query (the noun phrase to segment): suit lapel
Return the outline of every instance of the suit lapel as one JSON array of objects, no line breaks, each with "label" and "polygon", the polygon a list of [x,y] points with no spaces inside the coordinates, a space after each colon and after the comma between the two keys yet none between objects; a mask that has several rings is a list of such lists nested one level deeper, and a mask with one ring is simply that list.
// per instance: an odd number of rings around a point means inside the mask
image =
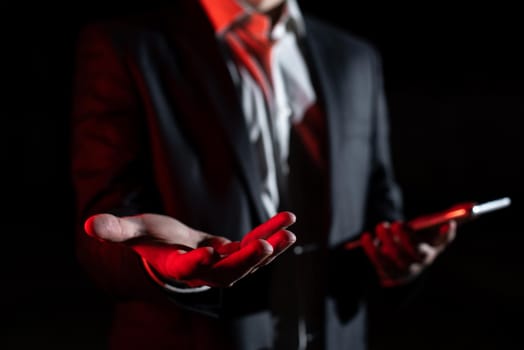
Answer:
[{"label": "suit lapel", "polygon": [[[259,166],[254,148],[248,137],[247,128],[239,100],[227,67],[217,60],[212,60],[206,68],[208,80],[208,91],[216,111],[216,116],[223,128],[227,140],[236,160],[237,167],[249,193],[251,201],[253,204],[259,221],[262,222],[268,218],[261,204],[260,197],[262,190]],[[220,52],[214,52],[206,54],[220,54]]]},{"label": "suit lapel", "polygon": [[177,40],[186,42],[189,50],[194,51],[186,57],[193,57],[189,68],[193,70],[196,77],[196,81],[204,84],[196,90],[203,93],[203,100],[208,100],[210,104],[209,109],[223,130],[216,130],[225,134],[224,139],[234,156],[236,167],[246,188],[258,222],[268,220],[260,200],[262,184],[260,176],[259,166],[254,148],[248,137],[247,128],[236,89],[227,66],[223,59],[221,49],[216,40],[213,29],[209,23],[203,10],[196,4],[183,4],[190,13],[184,17],[183,26],[184,31],[174,29],[174,33],[185,33],[184,38],[177,38]]},{"label": "suit lapel", "polygon": [[336,97],[338,94],[333,90],[337,85],[335,80],[337,75],[336,68],[333,67],[333,59],[331,56],[333,50],[324,47],[326,39],[306,17],[306,29],[308,33],[307,38],[304,40],[303,45],[309,65],[313,82],[317,96],[320,100],[324,109],[326,119],[328,166],[328,178],[330,190],[329,198],[329,202],[332,209],[328,220],[332,234],[329,235],[331,243],[337,241],[336,233],[340,231],[337,227],[343,216],[346,208],[347,198],[344,198],[345,194],[340,192],[340,184],[347,180],[348,172],[344,165],[336,159],[346,159],[344,152],[343,142],[345,142],[344,130],[346,129],[344,118],[339,118],[343,115],[341,108],[340,101]]},{"label": "suit lapel", "polygon": [[[336,95],[331,91],[334,84],[331,82],[333,78],[331,73],[326,68],[325,62],[329,62],[328,58],[325,57],[322,52],[323,51],[319,44],[318,40],[312,39],[313,35],[311,33],[305,43],[307,52],[308,60],[312,68],[312,78],[316,87],[316,92],[318,97],[322,101],[326,117],[329,145],[329,156],[331,157],[339,142],[339,133],[340,127],[335,123],[334,116],[341,115],[334,97]],[[332,174],[332,168],[330,168]]]}]

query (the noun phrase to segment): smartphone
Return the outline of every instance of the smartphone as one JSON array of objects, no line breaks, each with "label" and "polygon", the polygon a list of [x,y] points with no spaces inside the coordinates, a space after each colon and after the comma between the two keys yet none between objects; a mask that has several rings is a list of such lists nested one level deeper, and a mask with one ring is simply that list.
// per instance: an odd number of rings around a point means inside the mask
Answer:
[{"label": "smartphone", "polygon": [[458,224],[475,218],[481,215],[507,207],[512,203],[509,197],[505,197],[494,200],[482,203],[470,202],[457,204],[444,211],[432,214],[417,217],[407,222],[407,224],[412,230],[417,231],[422,230],[441,225],[451,220],[455,220]]}]

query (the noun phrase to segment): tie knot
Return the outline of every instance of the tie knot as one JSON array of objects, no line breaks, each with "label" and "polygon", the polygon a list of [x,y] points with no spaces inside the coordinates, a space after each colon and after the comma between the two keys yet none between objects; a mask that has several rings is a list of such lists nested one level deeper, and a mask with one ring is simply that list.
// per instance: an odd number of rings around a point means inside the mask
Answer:
[{"label": "tie knot", "polygon": [[244,28],[254,39],[258,41],[262,44],[270,46],[271,44],[270,34],[271,24],[269,17],[263,14],[255,12],[249,15],[246,20]]},{"label": "tie knot", "polygon": [[270,39],[271,23],[270,19],[263,14],[257,13],[252,13],[241,22],[235,24],[226,35],[226,39],[236,57],[253,76],[261,86],[267,98],[271,95],[271,53],[274,42]]}]

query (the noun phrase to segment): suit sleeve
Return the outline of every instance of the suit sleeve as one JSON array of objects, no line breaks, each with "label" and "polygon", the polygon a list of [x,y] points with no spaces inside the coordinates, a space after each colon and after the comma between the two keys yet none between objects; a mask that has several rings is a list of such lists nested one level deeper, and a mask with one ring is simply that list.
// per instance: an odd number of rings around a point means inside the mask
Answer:
[{"label": "suit sleeve", "polygon": [[106,242],[102,243],[86,234],[82,225],[89,216],[102,212],[122,216],[134,215],[146,212],[163,212],[153,176],[146,121],[138,84],[133,80],[132,69],[129,65],[125,37],[104,25],[98,24],[87,27],[79,36],[77,49],[73,99],[71,152],[72,158],[72,178],[76,199],[76,255],[81,265],[96,284],[111,295],[120,299],[147,299],[172,303],[189,310],[212,316],[218,315],[222,309],[222,288],[213,288],[204,290],[188,288],[173,293],[172,288],[160,288],[147,272],[139,256],[126,245]]},{"label": "suit sleeve", "polygon": [[130,298],[151,296],[156,290],[148,280],[137,255],[129,248],[119,244],[101,243],[85,234],[83,224],[88,216],[102,212],[108,212],[117,215],[131,215],[154,209],[151,188],[147,189],[150,175],[143,169],[148,169],[144,155],[145,145],[145,135],[140,134],[142,120],[138,117],[141,108],[139,99],[124,61],[121,49],[117,49],[114,37],[110,36],[104,25],[90,25],[82,31],[78,37],[73,84],[71,134],[71,169],[76,205],[75,242],[78,261],[95,283],[111,294],[119,297]]},{"label": "suit sleeve", "polygon": [[[368,44],[366,46],[367,62],[369,62],[371,89],[370,123],[372,132],[368,146],[370,150],[370,177],[368,181],[364,226],[365,230],[372,230],[377,223],[384,220],[389,221],[402,219],[402,199],[400,189],[395,179],[390,146],[388,113],[383,82],[380,57],[375,48]],[[379,294],[380,290],[375,270],[368,258],[362,249],[346,250],[343,243],[331,251],[330,260],[330,287],[331,293],[337,301],[337,311],[341,320],[348,320],[354,317],[360,306],[360,301],[370,295]],[[344,266],[345,276],[351,276],[352,283],[345,282],[346,278],[340,278],[340,266]]]}]

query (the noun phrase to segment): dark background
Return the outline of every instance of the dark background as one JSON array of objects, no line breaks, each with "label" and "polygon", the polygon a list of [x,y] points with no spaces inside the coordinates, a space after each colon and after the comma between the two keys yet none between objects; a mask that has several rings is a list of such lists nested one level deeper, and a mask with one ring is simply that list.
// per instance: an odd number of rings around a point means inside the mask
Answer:
[{"label": "dark background", "polygon": [[[521,25],[517,19],[519,11],[502,3],[463,8],[443,3],[405,7],[370,3],[364,8],[336,0],[302,1],[304,8],[372,42],[381,51],[392,125],[393,153],[399,180],[404,189],[407,214],[413,216],[443,209],[457,202],[490,200],[505,196],[512,197],[512,206],[462,226],[457,239],[432,268],[421,293],[402,309],[376,323],[371,350],[394,349],[499,349],[524,347],[520,334],[524,309],[524,292],[522,252],[523,234],[518,221],[522,211],[523,171],[521,151],[523,147],[524,83]],[[0,348],[21,349],[43,346],[68,349],[100,348],[108,325],[107,300],[89,284],[74,258],[72,223],[72,197],[68,174],[68,126],[74,42],[79,28],[89,21],[156,6],[159,2],[121,6],[114,2],[80,2],[71,5],[30,7],[22,4],[0,6],[0,69],[2,137],[3,242],[0,302],[2,326]]]}]

